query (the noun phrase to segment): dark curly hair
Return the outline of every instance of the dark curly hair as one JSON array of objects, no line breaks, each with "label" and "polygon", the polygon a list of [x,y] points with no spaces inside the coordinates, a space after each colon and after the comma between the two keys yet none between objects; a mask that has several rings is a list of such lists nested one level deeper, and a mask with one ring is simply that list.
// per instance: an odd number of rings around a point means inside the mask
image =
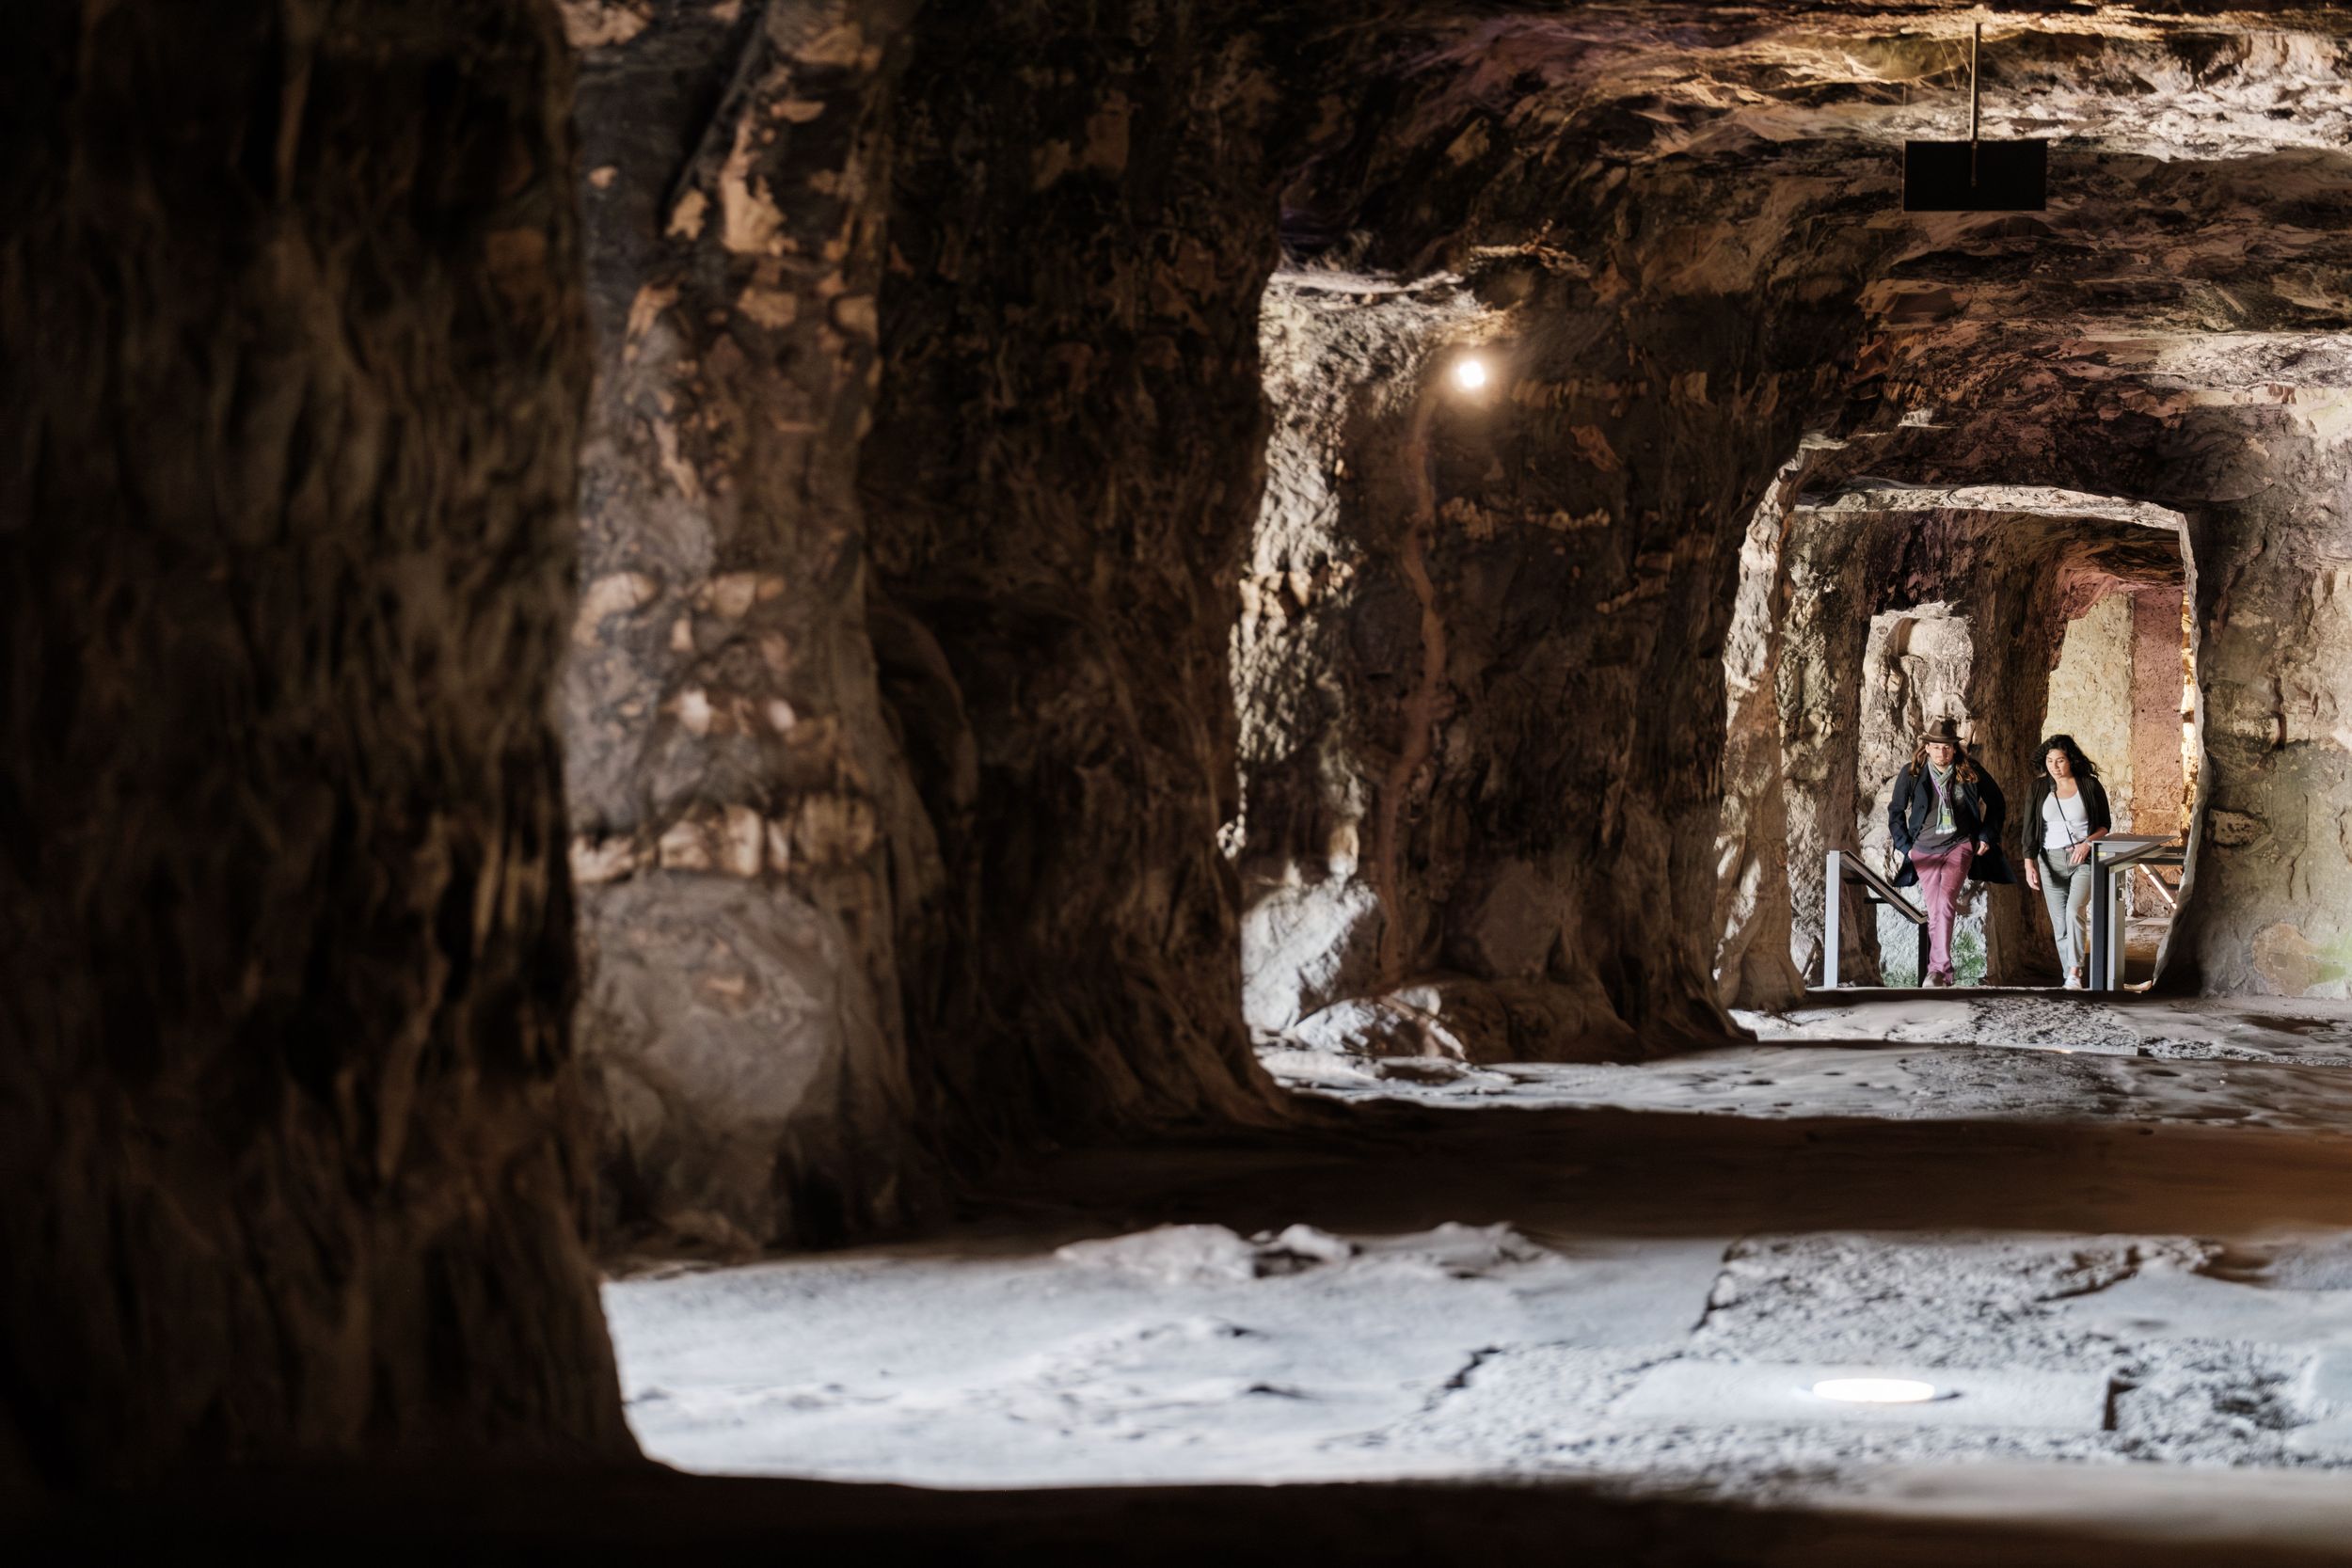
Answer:
[{"label": "dark curly hair", "polygon": [[2047,774],[2046,758],[2052,751],[2063,752],[2069,760],[2071,775],[2077,779],[2099,777],[2097,768],[2084,752],[2072,736],[2067,734],[2055,734],[2045,738],[2034,753],[2037,772]]}]

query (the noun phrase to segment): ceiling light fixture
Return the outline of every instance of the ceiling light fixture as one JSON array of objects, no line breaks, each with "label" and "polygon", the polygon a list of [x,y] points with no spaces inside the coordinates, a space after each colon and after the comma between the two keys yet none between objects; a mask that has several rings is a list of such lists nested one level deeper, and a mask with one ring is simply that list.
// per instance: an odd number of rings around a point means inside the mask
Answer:
[{"label": "ceiling light fixture", "polygon": [[1456,388],[1467,392],[1474,392],[1484,388],[1490,379],[1488,369],[1483,359],[1474,355],[1465,355],[1455,361],[1452,372]]},{"label": "ceiling light fixture", "polygon": [[1931,1402],[1945,1396],[1933,1384],[1915,1380],[1871,1377],[1851,1377],[1821,1380],[1811,1385],[1809,1392],[1819,1398],[1839,1402],[1872,1404],[1901,1404]]}]

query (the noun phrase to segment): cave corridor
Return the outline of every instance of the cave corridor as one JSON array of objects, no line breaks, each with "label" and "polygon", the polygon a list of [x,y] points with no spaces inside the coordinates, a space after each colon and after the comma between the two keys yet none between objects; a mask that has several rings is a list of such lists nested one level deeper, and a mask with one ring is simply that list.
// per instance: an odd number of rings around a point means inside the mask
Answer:
[{"label": "cave corridor", "polygon": [[[2284,1563],[2352,1561],[2352,16],[2301,0],[27,0],[0,71],[0,1522],[16,1560],[764,1560],[808,1550],[936,1562]],[[2009,800],[2001,854],[2026,859],[2049,736],[2078,741],[2112,813],[2111,969],[2074,990],[2039,892],[1972,883],[1953,910],[1957,987],[1927,985],[1886,810],[1890,784],[1944,721]],[[1967,136],[2042,144],[2046,200],[1949,212],[1906,197],[1905,143]]]}]

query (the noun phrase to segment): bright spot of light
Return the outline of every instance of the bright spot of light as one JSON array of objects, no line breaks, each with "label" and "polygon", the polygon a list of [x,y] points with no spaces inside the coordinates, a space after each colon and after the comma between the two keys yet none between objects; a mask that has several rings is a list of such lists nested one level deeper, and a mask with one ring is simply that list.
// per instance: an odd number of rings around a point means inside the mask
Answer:
[{"label": "bright spot of light", "polygon": [[1812,1384],[1810,1392],[1820,1398],[1843,1402],[1883,1404],[1923,1402],[1937,1399],[1939,1392],[1935,1385],[1913,1380],[1887,1378],[1856,1377],[1822,1380]]},{"label": "bright spot of light", "polygon": [[1489,372],[1485,361],[1473,355],[1465,355],[1454,362],[1452,374],[1456,385],[1463,391],[1476,391],[1486,387],[1489,379]]}]

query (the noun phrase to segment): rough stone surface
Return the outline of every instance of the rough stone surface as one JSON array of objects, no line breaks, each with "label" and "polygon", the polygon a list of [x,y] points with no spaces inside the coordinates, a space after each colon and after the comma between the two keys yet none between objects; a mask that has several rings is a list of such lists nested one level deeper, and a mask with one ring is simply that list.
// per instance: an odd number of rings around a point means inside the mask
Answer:
[{"label": "rough stone surface", "polygon": [[[2067,626],[2059,657],[2050,675],[2046,715],[2039,734],[2071,733],[2099,768],[2119,830],[2132,820],[2137,801],[2134,738],[2137,689],[2135,677],[2133,597],[2109,594]],[[2026,784],[2032,781],[2035,759],[2029,758]]]},{"label": "rough stone surface", "polygon": [[[1289,879],[1328,877],[1335,845],[1380,903],[1371,963],[1357,962],[1356,996],[1434,984],[1466,1006],[1483,990],[1512,1039],[1544,1056],[1642,1050],[1723,1033],[1707,928],[1715,922],[1724,690],[1721,678],[1740,538],[1806,418],[1835,404],[1836,344],[1859,321],[1758,309],[1762,280],[1740,272],[1692,278],[1665,267],[1638,307],[1595,283],[1645,265],[1619,214],[1703,199],[1666,174],[1627,181],[1622,170],[1572,190],[1596,210],[1581,251],[1500,252],[1452,285],[1407,291],[1428,304],[1311,271],[1283,298],[1270,361],[1276,397],[1348,364],[1378,388],[1359,394],[1352,421],[1309,414],[1278,444],[1235,667],[1247,732],[1264,739],[1245,752],[1247,812],[1237,848],[1250,899],[1279,897]],[[1455,361],[1475,350],[1492,366],[1489,388],[1465,394],[1449,377]],[[1730,236],[1773,216],[1743,207],[1724,221]],[[1620,363],[1641,367],[1622,378],[1592,370]],[[1802,292],[1802,269],[1773,284]]]},{"label": "rough stone surface", "polygon": [[[1791,959],[1809,983],[1823,977],[1822,942],[1829,898],[1841,898],[1839,974],[1867,984],[1878,974],[1876,924],[1859,886],[1826,887],[1826,853],[1831,848],[1859,847],[1853,838],[1868,819],[1871,800],[1859,794],[1862,687],[1874,600],[1868,587],[1882,578],[1867,549],[1855,548],[1849,526],[1801,518],[1781,557],[1785,610],[1774,686],[1786,803],[1786,875],[1789,891]],[[1765,840],[1753,852],[1768,861],[1775,846]],[[1762,896],[1773,891],[1766,878]]]},{"label": "rough stone surface", "polygon": [[588,1176],[567,1016],[574,977],[557,743],[547,715],[569,614],[575,457],[587,369],[564,48],[552,10],[528,3],[35,6],[0,58],[0,209],[10,214],[0,254],[0,1482],[135,1483],[219,1461],[613,1457],[629,1451],[582,1235]]},{"label": "rough stone surface", "polygon": [[581,96],[592,294],[602,354],[584,467],[583,590],[564,690],[566,758],[587,976],[579,1030],[603,1116],[604,1209],[612,1245],[682,1242],[739,1253],[907,1218],[932,1188],[902,1020],[898,937],[944,890],[934,837],[882,699],[878,655],[866,615],[864,520],[855,484],[861,440],[871,424],[894,96],[908,4],[792,0],[743,9],[681,4],[570,18],[586,53]]},{"label": "rough stone surface", "polygon": [[1779,474],[1749,523],[1739,559],[1739,585],[1724,653],[1726,694],[1723,816],[1718,830],[1716,976],[1719,999],[1724,1006],[1776,1009],[1801,998],[1806,979],[1795,958],[1788,883],[1789,806],[1781,740],[1778,675],[1782,657],[1786,584],[1781,566],[1794,505],[1813,458],[1803,451]]},{"label": "rough stone surface", "polygon": [[2352,549],[2340,507],[2352,453],[2344,439],[2347,401],[2342,394],[2307,407],[2284,407],[2240,448],[2232,469],[2214,487],[2249,492],[2243,500],[2217,500],[2191,515],[2191,534],[2198,546],[2199,679],[2205,759],[2199,792],[2212,817],[2197,845],[2167,955],[2167,986],[2342,997],[2352,976]]},{"label": "rough stone surface", "polygon": [[1272,1115],[1242,1021],[1238,898],[1217,835],[1235,814],[1235,729],[1227,672],[1238,567],[1263,476],[1257,302],[1277,258],[1276,191],[1314,103],[1307,66],[1278,75],[1275,9],[1201,3],[1103,5],[1075,20],[1063,6],[1020,3],[926,10],[904,82],[882,315],[882,390],[863,458],[876,627],[890,628],[883,684],[939,840],[949,892],[933,916],[902,933],[909,1041],[964,1142],[985,1146],[1028,1127]]},{"label": "rough stone surface", "polygon": [[2133,594],[2131,767],[2134,784],[2133,831],[2144,834],[2172,834],[2185,831],[2191,803],[2187,768],[2191,758],[2184,742],[2184,722],[2194,716],[2193,695],[2184,683],[2193,677],[2193,662],[2185,657],[2185,597],[2160,591]]}]

